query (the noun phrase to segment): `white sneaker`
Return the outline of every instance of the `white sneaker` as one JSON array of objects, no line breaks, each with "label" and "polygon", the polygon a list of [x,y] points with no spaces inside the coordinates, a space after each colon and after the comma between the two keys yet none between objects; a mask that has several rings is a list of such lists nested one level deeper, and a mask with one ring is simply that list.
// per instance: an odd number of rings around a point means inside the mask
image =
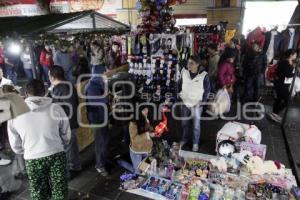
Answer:
[{"label": "white sneaker", "polygon": [[197,144],[193,144],[192,152],[193,151],[194,152],[198,152],[199,149],[199,145]]},{"label": "white sneaker", "polygon": [[11,164],[11,160],[4,159],[0,157],[0,166],[3,166]]},{"label": "white sneaker", "polygon": [[101,174],[99,175],[105,176],[103,177],[107,177],[109,175],[105,168],[96,168],[97,172]]}]

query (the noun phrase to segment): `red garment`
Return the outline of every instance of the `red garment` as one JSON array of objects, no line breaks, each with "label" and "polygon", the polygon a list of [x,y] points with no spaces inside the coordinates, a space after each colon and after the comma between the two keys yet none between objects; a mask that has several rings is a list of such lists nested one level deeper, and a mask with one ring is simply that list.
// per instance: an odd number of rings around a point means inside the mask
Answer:
[{"label": "red garment", "polygon": [[0,65],[1,65],[5,64],[4,51],[4,50],[1,46],[0,49]]},{"label": "red garment", "polygon": [[218,70],[218,81],[219,83],[222,87],[226,85],[233,84],[236,82],[235,69],[232,63],[226,62],[221,63]]},{"label": "red garment", "polygon": [[167,124],[167,120],[168,122],[165,112],[169,111],[168,110],[168,108],[164,107],[162,111],[162,122],[159,123],[155,128],[155,136],[157,137],[161,137],[162,135],[163,134],[168,131]]},{"label": "red garment", "polygon": [[259,27],[257,28],[253,31],[248,34],[247,39],[247,44],[249,48],[251,48],[253,43],[255,42],[258,43],[261,48],[263,48],[265,43],[265,36],[261,28]]},{"label": "red garment", "polygon": [[[51,49],[50,51],[46,51],[45,49],[41,52],[40,59],[40,64],[44,66],[50,67],[54,65],[53,60],[53,55]],[[47,58],[46,54],[47,55],[48,53],[49,57]]]}]

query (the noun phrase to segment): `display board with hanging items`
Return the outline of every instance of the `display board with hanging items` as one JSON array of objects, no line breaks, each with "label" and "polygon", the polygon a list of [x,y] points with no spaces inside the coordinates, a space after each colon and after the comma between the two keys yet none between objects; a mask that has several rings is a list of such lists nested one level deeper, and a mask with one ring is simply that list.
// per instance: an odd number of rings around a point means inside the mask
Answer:
[{"label": "display board with hanging items", "polygon": [[217,44],[221,47],[221,44],[225,41],[225,37],[226,29],[228,22],[220,22],[219,24],[215,25],[202,25],[190,27],[186,27],[186,29],[194,35],[194,53],[199,56],[203,58],[207,58],[208,56],[208,52],[207,51],[208,45],[212,43]]},{"label": "display board with hanging items", "polygon": [[165,0],[140,0],[136,2],[136,7],[142,19],[142,23],[138,25],[135,33],[128,37],[127,50],[128,56],[129,70],[136,87],[136,101],[162,103],[169,104],[176,101],[177,95],[177,83],[179,76],[180,67],[187,59],[193,46],[193,37],[188,34],[178,34],[180,30],[175,27],[176,20],[173,15],[173,9],[171,6],[183,3],[187,1]]},{"label": "display board with hanging items", "polygon": [[177,90],[177,83],[182,65],[188,58],[193,46],[191,42],[192,38],[192,34],[183,34],[179,35],[169,34],[147,34],[143,35],[135,35],[128,37],[128,54],[129,72],[132,76],[136,87],[136,94],[138,99],[141,100],[155,102],[159,103],[167,101],[168,102],[176,102]]}]

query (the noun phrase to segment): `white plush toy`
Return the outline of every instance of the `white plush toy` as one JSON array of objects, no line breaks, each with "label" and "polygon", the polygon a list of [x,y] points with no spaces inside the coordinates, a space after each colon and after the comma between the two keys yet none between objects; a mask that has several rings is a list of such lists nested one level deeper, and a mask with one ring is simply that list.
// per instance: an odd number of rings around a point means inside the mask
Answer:
[{"label": "white plush toy", "polygon": [[246,165],[246,164],[250,158],[251,157],[254,155],[249,151],[244,151],[245,150],[241,151],[242,152],[232,154],[232,158],[245,165]]},{"label": "white plush toy", "polygon": [[264,174],[277,174],[281,175],[285,174],[285,166],[282,164],[278,162],[270,161],[263,161],[260,157],[256,156],[252,156],[254,157],[250,157],[249,161],[246,164],[246,166],[248,170],[251,174],[263,175]]},{"label": "white plush toy", "polygon": [[210,161],[213,166],[214,167],[215,167],[221,172],[227,172],[227,165],[226,161],[224,157],[220,157],[219,159],[211,159]]}]

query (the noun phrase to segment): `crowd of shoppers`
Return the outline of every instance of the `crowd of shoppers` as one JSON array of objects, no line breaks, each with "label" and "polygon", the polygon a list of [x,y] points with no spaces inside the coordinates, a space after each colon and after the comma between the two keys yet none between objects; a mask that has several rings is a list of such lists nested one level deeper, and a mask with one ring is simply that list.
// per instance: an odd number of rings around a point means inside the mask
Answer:
[{"label": "crowd of shoppers", "polygon": [[[82,170],[77,139],[77,132],[80,127],[78,112],[80,98],[77,93],[85,94],[86,116],[95,138],[95,167],[98,173],[103,176],[108,176],[107,165],[109,134],[108,118],[109,114],[109,100],[106,89],[108,83],[100,75],[112,69],[121,65],[120,48],[119,43],[112,43],[112,47],[104,48],[104,41],[94,41],[89,44],[85,42],[79,42],[70,47],[62,43],[58,49],[47,43],[43,45],[32,47],[28,44],[24,46],[24,50],[18,55],[13,54],[0,43],[0,87],[4,88],[8,85],[17,85],[17,73],[18,61],[22,63],[28,80],[25,101],[31,111],[8,122],[8,137],[11,148],[20,159],[20,163],[25,160],[26,171],[29,181],[32,200],[48,199],[62,200],[67,197],[67,178]],[[181,112],[183,119],[181,123],[182,130],[181,147],[192,140],[192,151],[198,152],[199,148],[201,131],[201,119],[205,104],[209,99],[209,93],[216,93],[219,89],[226,90],[233,97],[238,93],[236,84],[243,82],[244,91],[241,102],[256,102],[260,98],[259,89],[264,85],[264,74],[268,64],[266,56],[261,47],[255,43],[249,48],[241,48],[239,40],[233,39],[221,53],[217,44],[209,44],[208,49],[208,57],[189,56],[186,68],[182,67],[178,88],[180,99],[182,101]],[[139,173],[138,164],[153,150],[154,124],[149,115],[149,107],[144,107],[135,112],[137,116],[127,124],[130,139],[129,152],[131,159],[133,172]],[[285,52],[285,56],[279,61],[274,82],[274,87],[277,94],[271,119],[281,122],[280,112],[287,106],[291,82],[295,72],[295,61],[297,54],[295,50],[291,49]],[[11,161],[0,158],[0,165],[7,165]],[[82,75],[91,73],[91,77],[82,77]],[[77,83],[84,86],[78,91]]]}]

